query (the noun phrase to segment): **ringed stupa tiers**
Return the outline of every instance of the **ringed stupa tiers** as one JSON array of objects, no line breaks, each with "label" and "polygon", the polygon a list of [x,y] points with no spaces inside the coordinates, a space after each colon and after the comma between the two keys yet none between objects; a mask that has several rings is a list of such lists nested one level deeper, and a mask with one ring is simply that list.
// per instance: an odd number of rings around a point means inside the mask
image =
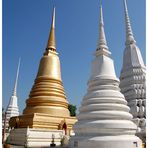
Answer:
[{"label": "ringed stupa tiers", "polygon": [[60,63],[59,59],[58,54],[56,51],[55,31],[55,8],[53,14],[52,24],[49,37],[48,42],[45,53],[40,62],[38,73],[31,91],[29,97],[26,102],[26,107],[23,112],[23,114],[38,113],[44,113],[52,116],[69,117],[68,102],[65,93],[61,78]]},{"label": "ringed stupa tiers", "polygon": [[132,114],[134,118],[133,121],[138,127],[137,132],[137,136],[139,136],[145,143],[146,137],[146,91],[146,70],[142,57],[140,50],[137,46],[133,34],[129,17],[128,12],[126,0],[124,2],[125,17],[126,31],[126,40],[123,60],[123,64],[120,77],[120,81],[121,81],[120,85],[121,91],[124,95],[128,103],[129,108],[130,106],[130,111]]},{"label": "ringed stupa tiers", "polygon": [[119,79],[117,78],[115,73],[113,60],[110,57],[111,53],[108,48],[104,30],[104,26],[102,8],[101,6],[100,11],[100,17],[99,40],[96,52],[95,53],[95,58],[92,63],[92,69],[91,76],[88,82],[88,87],[87,92],[82,101],[78,116],[77,115],[78,121],[74,126],[74,130],[75,134],[70,140],[70,148],[76,148],[74,147],[81,148],[136,148],[134,147],[140,148],[142,147],[142,143],[140,139],[135,135],[137,127],[132,121],[132,116],[129,112],[130,108],[127,106],[127,102],[124,97],[124,95],[120,92],[119,85]]},{"label": "ringed stupa tiers", "polygon": [[69,135],[72,133],[72,126],[76,121],[76,117],[71,117],[68,108],[68,102],[65,93],[61,77],[60,62],[56,49],[55,28],[55,9],[54,7],[51,26],[50,33],[46,49],[41,59],[37,75],[32,88],[30,92],[29,97],[26,101],[26,106],[23,112],[23,115],[17,117],[11,118],[10,123],[10,127],[14,127],[14,130],[11,130],[10,140],[12,144],[22,145],[26,145],[30,147],[38,147],[50,146],[51,142],[54,136],[54,141],[56,145],[60,145],[61,138],[64,134]]}]

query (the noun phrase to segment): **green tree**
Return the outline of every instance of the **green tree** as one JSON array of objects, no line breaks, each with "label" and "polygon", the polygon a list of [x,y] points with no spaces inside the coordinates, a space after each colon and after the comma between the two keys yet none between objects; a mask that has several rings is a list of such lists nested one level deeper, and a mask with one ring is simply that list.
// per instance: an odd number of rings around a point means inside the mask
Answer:
[{"label": "green tree", "polygon": [[68,108],[70,112],[71,117],[72,116],[76,116],[76,111],[77,107],[74,105],[70,104],[69,103]]}]

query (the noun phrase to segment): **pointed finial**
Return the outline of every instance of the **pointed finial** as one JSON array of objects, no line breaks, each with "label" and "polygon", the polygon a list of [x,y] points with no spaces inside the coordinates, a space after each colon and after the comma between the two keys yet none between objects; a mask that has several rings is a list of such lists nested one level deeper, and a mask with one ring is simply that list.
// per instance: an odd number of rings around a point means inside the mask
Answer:
[{"label": "pointed finial", "polygon": [[20,57],[19,60],[17,70],[16,78],[13,92],[13,96],[16,96],[17,86],[19,74],[20,65],[21,59]]},{"label": "pointed finial", "polygon": [[102,4],[100,7],[100,16],[99,29],[99,41],[97,46],[97,50],[102,49],[108,49],[108,48],[105,35],[104,28],[104,24],[103,17]]},{"label": "pointed finial", "polygon": [[55,8],[54,6],[53,10],[52,23],[52,27],[55,28]]},{"label": "pointed finial", "polygon": [[131,26],[130,19],[128,13],[127,4],[126,0],[124,0],[124,4],[125,16],[126,32],[126,44],[128,45],[132,43],[136,43],[135,39],[134,38]]},{"label": "pointed finial", "polygon": [[53,10],[52,21],[51,26],[50,33],[48,41],[46,50],[51,50],[56,51],[56,47],[55,34],[55,6]]}]

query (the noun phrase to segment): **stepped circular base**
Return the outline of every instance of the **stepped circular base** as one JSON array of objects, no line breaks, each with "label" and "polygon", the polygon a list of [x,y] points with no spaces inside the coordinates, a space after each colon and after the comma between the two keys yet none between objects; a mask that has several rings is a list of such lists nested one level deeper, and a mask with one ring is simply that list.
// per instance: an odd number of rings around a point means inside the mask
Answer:
[{"label": "stepped circular base", "polygon": [[46,114],[51,116],[60,117],[69,117],[70,115],[68,108],[61,107],[55,106],[36,106],[34,107],[26,107],[28,108],[24,109],[23,114],[30,114],[37,113]]},{"label": "stepped circular base", "polygon": [[71,138],[69,144],[70,148],[140,148],[142,147],[142,143],[140,139],[137,137],[133,135],[129,135],[115,136],[109,136],[93,137],[85,137],[85,135],[82,137],[77,137],[79,136],[73,137]]}]

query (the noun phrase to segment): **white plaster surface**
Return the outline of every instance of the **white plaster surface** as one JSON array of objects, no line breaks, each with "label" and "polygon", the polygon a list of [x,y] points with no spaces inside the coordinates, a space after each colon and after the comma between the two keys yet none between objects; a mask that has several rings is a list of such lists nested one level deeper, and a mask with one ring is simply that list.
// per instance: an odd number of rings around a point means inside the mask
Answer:
[{"label": "white plaster surface", "polygon": [[110,53],[108,49],[105,36],[103,18],[102,8],[101,6],[100,15],[100,34],[99,43],[95,54],[95,58],[92,63],[92,67],[91,74],[90,78],[88,82],[88,88],[86,94],[83,99],[79,110],[79,114],[77,115],[78,121],[74,126],[75,136],[71,137],[69,144],[70,148],[141,148],[142,146],[141,140],[135,135],[137,127],[131,120],[133,116],[129,113],[130,109],[127,105],[127,101],[125,100],[124,95],[120,92],[119,83],[119,79],[116,77],[113,60],[110,57]]},{"label": "white plaster surface", "polygon": [[10,144],[16,146],[20,146],[35,147],[33,148],[40,147],[49,147],[52,142],[54,136],[54,142],[56,145],[57,146],[61,145],[61,139],[62,139],[64,134],[63,131],[64,130],[52,130],[42,129],[26,128],[14,128],[16,129],[12,129],[10,135]]},{"label": "white plaster surface", "polygon": [[[19,74],[20,62],[20,58],[19,60],[17,70],[15,83],[14,88],[12,94],[12,96],[10,98],[9,103],[6,110],[6,129],[8,129],[9,125],[9,121],[11,117],[16,116],[20,115],[19,114],[19,110],[17,100],[18,99],[17,96],[17,86]],[[4,118],[3,120],[5,120]],[[4,123],[4,121],[2,122]],[[4,124],[2,125],[4,126]]]},{"label": "white plaster surface", "polygon": [[[125,100],[124,96],[120,91],[118,78],[116,76],[112,59],[108,56],[102,55],[98,55],[100,56],[96,56],[92,64],[92,73],[90,78],[88,82],[88,87],[87,92],[82,101],[80,109],[79,108],[80,113],[77,115],[78,121],[74,126],[74,130],[75,134],[70,140],[70,147],[72,148],[76,147],[81,148],[111,148],[137,148],[135,147],[141,148],[141,140],[137,137],[135,135],[137,127],[132,121],[132,115],[129,113],[130,109],[127,105],[127,101]],[[105,64],[105,70],[103,68]]]},{"label": "white plaster surface", "polygon": [[10,99],[10,101],[6,111],[6,130],[9,126],[9,122],[10,118],[14,116],[18,116],[19,115],[19,111],[17,103],[17,96],[12,95]]},{"label": "white plaster surface", "polygon": [[141,53],[139,48],[137,47],[136,42],[133,35],[131,27],[130,20],[128,15],[128,11],[126,1],[125,2],[125,14],[126,34],[126,46],[124,52],[123,60],[123,64],[120,76],[120,85],[121,91],[124,95],[128,103],[128,105],[130,108],[130,112],[133,116],[133,121],[137,126],[137,130],[136,135],[138,135],[145,143],[146,135],[146,130],[145,132],[146,124],[146,103],[145,105],[146,99],[146,83],[145,85],[146,79],[146,70]]}]

